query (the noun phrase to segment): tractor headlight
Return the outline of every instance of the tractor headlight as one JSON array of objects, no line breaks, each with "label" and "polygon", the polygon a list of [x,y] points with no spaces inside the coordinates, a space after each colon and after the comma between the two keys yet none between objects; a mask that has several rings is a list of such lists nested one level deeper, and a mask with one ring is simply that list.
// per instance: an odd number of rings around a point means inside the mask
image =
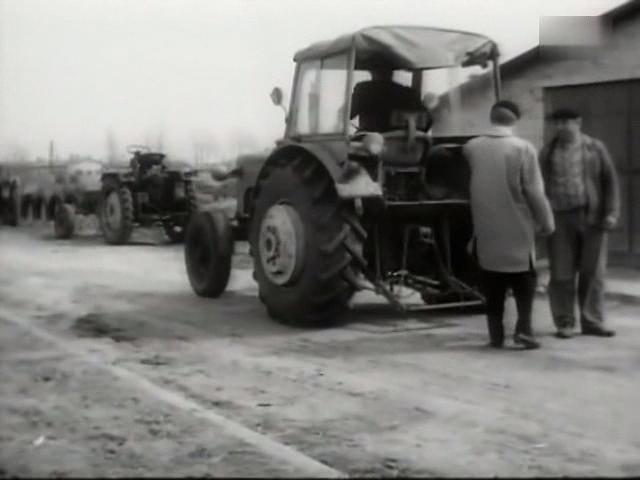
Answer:
[{"label": "tractor headlight", "polygon": [[383,151],[384,145],[384,137],[380,134],[376,132],[368,132],[364,137],[362,141],[362,145],[366,151],[375,156],[379,155]]}]

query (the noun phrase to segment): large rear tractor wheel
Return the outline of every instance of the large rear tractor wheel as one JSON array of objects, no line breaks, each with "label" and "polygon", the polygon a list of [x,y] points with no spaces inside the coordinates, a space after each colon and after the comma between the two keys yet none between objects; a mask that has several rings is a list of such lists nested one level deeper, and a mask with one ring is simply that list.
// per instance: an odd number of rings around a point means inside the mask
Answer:
[{"label": "large rear tractor wheel", "polygon": [[258,179],[255,194],[254,212],[250,232],[251,251],[254,258],[254,276],[259,286],[259,294],[271,317],[283,323],[306,327],[323,327],[334,323],[346,309],[354,292],[358,273],[366,264],[362,254],[362,245],[366,235],[352,209],[340,201],[331,178],[322,165],[314,159],[302,157],[295,159],[283,159],[266,167]]},{"label": "large rear tractor wheel", "polygon": [[107,243],[112,244],[123,244],[129,241],[133,228],[133,201],[131,191],[126,186],[112,185],[106,185],[103,190],[103,195],[100,207],[99,217],[101,229]]},{"label": "large rear tractor wheel", "polygon": [[193,215],[187,227],[185,239],[185,262],[190,284],[197,295],[205,297],[219,297],[224,291],[228,283],[231,269],[231,260],[233,253],[233,235],[229,219],[222,211],[203,211]]},{"label": "large rear tractor wheel", "polygon": [[59,239],[68,239],[73,236],[75,229],[75,210],[73,206],[67,203],[59,202],[57,203],[54,218],[54,229],[55,237]]}]

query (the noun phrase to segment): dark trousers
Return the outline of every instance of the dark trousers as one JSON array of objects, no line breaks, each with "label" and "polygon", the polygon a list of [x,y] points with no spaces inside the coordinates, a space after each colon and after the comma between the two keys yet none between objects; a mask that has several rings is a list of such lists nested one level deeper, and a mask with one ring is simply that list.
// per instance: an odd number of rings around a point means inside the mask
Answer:
[{"label": "dark trousers", "polygon": [[563,212],[554,212],[556,229],[549,239],[548,246],[550,265],[549,299],[554,322],[557,328],[574,328],[576,321],[575,315],[576,283],[581,328],[600,327],[604,321],[604,280],[607,256],[607,234],[603,230],[587,225],[584,208]]},{"label": "dark trousers", "polygon": [[537,281],[537,273],[532,267],[529,271],[517,272],[499,272],[482,270],[482,287],[486,300],[487,319],[490,339],[493,344],[502,344],[504,340],[504,331],[503,320],[506,291],[511,287],[516,303],[518,317],[514,333],[520,333],[532,336],[532,309]]}]

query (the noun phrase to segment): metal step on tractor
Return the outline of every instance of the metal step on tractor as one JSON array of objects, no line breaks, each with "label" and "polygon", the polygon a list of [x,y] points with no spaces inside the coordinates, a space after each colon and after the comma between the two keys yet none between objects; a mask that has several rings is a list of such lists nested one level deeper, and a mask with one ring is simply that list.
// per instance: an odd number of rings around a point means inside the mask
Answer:
[{"label": "metal step on tractor", "polygon": [[132,156],[128,167],[114,168],[107,168],[103,171],[101,179],[101,197],[99,211],[100,226],[106,242],[110,244],[123,244],[128,242],[135,226],[148,226],[161,225],[170,242],[183,242],[187,222],[193,213],[197,211],[198,205],[193,179],[197,172],[189,167],[172,166],[167,161],[165,154],[151,151],[148,147],[133,145],[126,149]]},{"label": "metal step on tractor", "polygon": [[282,89],[273,88],[271,100],[286,111],[285,135],[268,154],[243,155],[237,159],[237,168],[227,174],[237,180],[237,210],[232,218],[215,208],[195,214],[186,230],[185,261],[190,284],[198,296],[218,297],[226,288],[235,241],[248,239],[260,298],[270,316],[278,321],[299,326],[324,326],[332,323],[346,311],[355,292],[369,289],[383,296],[400,311],[456,307],[483,307],[484,299],[477,287],[477,268],[466,248],[473,234],[469,201],[470,171],[460,149],[473,133],[461,130],[466,116],[461,100],[464,81],[473,74],[493,84],[496,99],[500,90],[497,45],[484,35],[424,27],[383,26],[366,28],[298,51],[294,57],[296,68],[289,110],[284,107]]}]

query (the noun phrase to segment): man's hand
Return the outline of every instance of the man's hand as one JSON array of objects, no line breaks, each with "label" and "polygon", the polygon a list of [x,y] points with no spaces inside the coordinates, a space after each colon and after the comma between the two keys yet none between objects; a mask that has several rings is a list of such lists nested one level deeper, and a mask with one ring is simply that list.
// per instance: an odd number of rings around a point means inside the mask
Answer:
[{"label": "man's hand", "polygon": [[617,222],[617,218],[613,215],[609,215],[603,220],[602,225],[603,229],[607,230],[611,230],[616,226]]}]

